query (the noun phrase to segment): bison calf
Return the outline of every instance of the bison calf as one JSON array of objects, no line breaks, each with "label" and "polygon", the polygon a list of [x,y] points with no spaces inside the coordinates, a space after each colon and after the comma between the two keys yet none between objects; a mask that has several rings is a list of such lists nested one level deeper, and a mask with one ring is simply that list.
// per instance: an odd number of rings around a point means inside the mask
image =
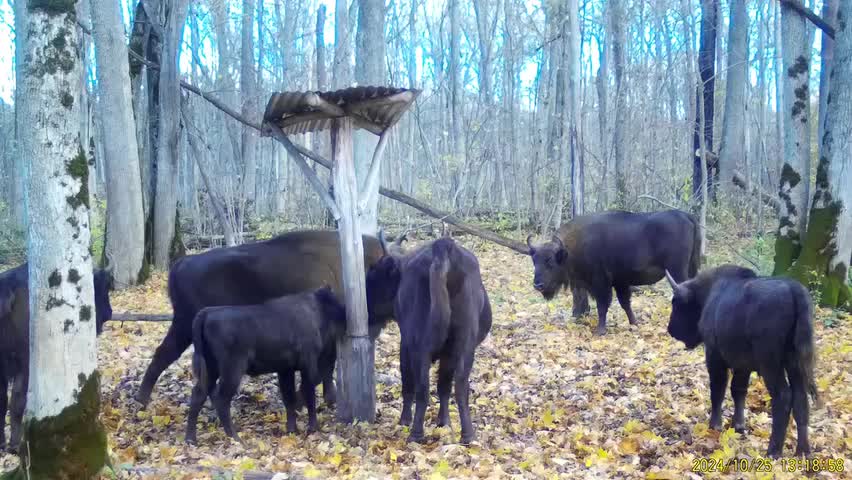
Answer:
[{"label": "bison calf", "polygon": [[807,455],[810,451],[808,439],[809,393],[816,399],[817,395],[814,379],[814,343],[812,321],[813,310],[809,294],[799,282],[784,278],[758,278],[751,269],[727,265],[701,272],[696,278],[679,284],[666,272],[674,293],[668,331],[671,336],[682,341],[689,350],[704,342],[706,362],[710,380],[711,400],[710,427],[719,430],[722,426],[721,409],[728,380],[728,370],[732,369],[731,393],[735,403],[733,426],[738,433],[745,430],[744,409],[750,374],[755,370],[761,376],[771,397],[772,428],[767,454],[773,458],[781,455],[791,410],[796,421],[798,434],[796,455]]},{"label": "bison calf", "polygon": [[[10,450],[16,450],[20,441],[22,417],[25,409],[29,370],[29,320],[28,263],[0,273],[0,448],[6,445],[5,430],[6,411],[10,406]],[[112,277],[108,270],[95,270],[93,275],[96,333],[100,335],[104,323],[113,316],[108,292],[112,287]],[[12,385],[11,403],[9,402],[8,388],[10,381]],[[77,281],[82,281],[82,277],[77,275]]]},{"label": "bison calf", "polygon": [[199,312],[193,322],[193,369],[196,379],[188,415],[186,441],[195,444],[198,413],[209,395],[227,435],[239,440],[230,416],[230,405],[244,375],[256,376],[271,373],[278,373],[280,390],[287,414],[287,433],[296,432],[297,399],[295,389],[295,370],[301,373],[301,392],[308,411],[308,432],[317,430],[315,387],[324,378],[329,376],[334,367],[337,340],[345,333],[346,325],[345,309],[328,286],[316,290],[277,298],[258,305],[206,307]]},{"label": "bison calf", "polygon": [[[409,440],[418,442],[424,440],[424,418],[429,396],[429,372],[431,363],[439,360],[438,391],[440,402],[437,426],[449,425],[449,398],[454,381],[461,426],[461,443],[469,444],[474,436],[469,404],[469,380],[476,348],[490,331],[492,320],[490,303],[482,281],[478,262],[475,256],[449,238],[443,238],[403,256],[395,254],[385,255],[367,274],[368,303],[372,309],[391,302],[400,331],[401,339],[400,362],[403,401],[400,424],[412,425]],[[416,407],[412,424],[411,407],[414,400]]]}]

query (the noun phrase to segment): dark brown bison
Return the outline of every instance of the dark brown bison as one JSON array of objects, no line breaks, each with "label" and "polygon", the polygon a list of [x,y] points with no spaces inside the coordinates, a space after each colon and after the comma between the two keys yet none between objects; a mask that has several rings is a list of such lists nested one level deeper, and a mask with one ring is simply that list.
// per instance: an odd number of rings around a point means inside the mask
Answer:
[{"label": "dark brown bison", "polygon": [[187,419],[186,442],[195,443],[198,414],[206,398],[210,396],[227,436],[240,440],[231,420],[230,409],[232,399],[237,392],[242,377],[247,374],[251,376],[274,373],[278,375],[280,389],[287,413],[287,433],[295,433],[297,402],[295,388],[295,370],[301,373],[301,390],[308,412],[308,432],[317,431],[315,386],[333,371],[336,355],[336,343],[346,332],[346,315],[344,307],[328,286],[314,291],[280,297],[259,305],[206,307],[199,312],[193,324],[193,370],[196,378]]},{"label": "dark brown bison", "polygon": [[[308,291],[329,285],[337,296],[342,299],[340,243],[337,231],[298,231],[284,234],[269,240],[234,247],[220,248],[176,260],[169,273],[168,290],[174,317],[168,332],[155,352],[135,398],[144,405],[148,404],[154,385],[162,372],[179,358],[192,341],[192,321],[202,308],[210,306],[241,305],[256,305],[277,297]],[[363,238],[365,269],[374,264],[384,255],[379,240],[366,234]],[[334,403],[335,393],[332,375],[323,378],[323,392],[326,403]],[[370,318],[371,335],[375,338],[388,318]]]},{"label": "dark brown bison", "polygon": [[798,433],[796,455],[810,454],[808,438],[809,407],[808,394],[817,400],[817,393],[814,381],[814,339],[812,321],[813,309],[809,293],[801,284],[791,279],[758,277],[751,269],[727,265],[701,272],[696,278],[680,283],[668,275],[673,290],[672,307],[668,331],[671,336],[681,341],[690,349],[704,342],[706,363],[710,379],[711,401],[710,427],[717,430],[722,429],[722,405],[728,380],[728,371],[732,369],[731,393],[734,400],[733,428],[740,433],[745,430],[745,402],[751,372],[757,371],[763,379],[771,398],[772,427],[767,454],[773,458],[781,455],[791,410],[796,421]]},{"label": "dark brown bison", "polygon": [[635,213],[616,211],[579,217],[562,226],[550,242],[534,246],[529,236],[527,241],[534,266],[534,288],[548,300],[553,298],[561,289],[570,287],[574,293],[575,316],[584,312],[576,306],[586,304],[585,293],[587,290],[597,302],[598,322],[596,335],[606,334],[606,315],[612,300],[613,289],[631,324],[638,323],[630,306],[631,286],[653,284],[662,279],[667,268],[678,282],[696,276],[700,263],[701,239],[698,222],[693,216],[678,210],[670,210],[656,213]]},{"label": "dark brown bison", "polygon": [[[400,424],[412,426],[409,441],[424,440],[424,419],[429,396],[429,372],[431,363],[439,360],[438,379],[438,391],[440,406],[437,421],[438,426],[449,425],[449,398],[454,381],[461,426],[461,443],[468,444],[475,436],[470,414],[469,399],[469,380],[476,348],[490,331],[492,320],[490,302],[482,281],[478,262],[475,256],[449,238],[442,238],[404,255],[388,254],[369,270],[367,277],[368,304],[374,308],[391,304],[401,335],[400,363],[403,401]],[[412,425],[411,410],[412,402],[417,402]]]},{"label": "dark brown bison", "polygon": [[[0,273],[0,448],[5,445],[5,421],[7,409],[10,405],[10,422],[11,426],[9,448],[16,451],[21,437],[21,423],[26,404],[26,395],[28,386],[29,364],[29,314],[28,263]],[[96,333],[100,335],[104,323],[113,316],[109,297],[109,292],[113,284],[110,272],[103,270],[95,270],[92,278],[94,290]],[[12,382],[11,406],[8,400],[8,384]],[[78,271],[77,281],[84,281],[82,275]]]}]

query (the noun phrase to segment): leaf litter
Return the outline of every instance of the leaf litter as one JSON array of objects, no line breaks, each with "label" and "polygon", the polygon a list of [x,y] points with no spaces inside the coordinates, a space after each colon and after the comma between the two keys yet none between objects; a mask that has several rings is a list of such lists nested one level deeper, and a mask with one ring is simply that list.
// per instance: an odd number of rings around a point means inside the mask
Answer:
[{"label": "leaf litter", "polygon": [[[747,397],[747,434],[739,435],[730,428],[731,398],[725,400],[725,432],[708,429],[709,391],[702,347],[690,352],[667,335],[670,291],[664,282],[642,289],[631,302],[641,324],[631,327],[616,301],[609,312],[610,330],[606,337],[594,337],[595,314],[576,320],[570,318],[570,294],[546,303],[531,287],[532,265],[526,257],[487,243],[465,238],[460,241],[477,253],[495,316],[491,333],[478,349],[471,379],[471,405],[477,439],[469,448],[457,445],[459,420],[456,408],[451,400],[451,428],[433,427],[437,412],[434,377],[424,445],[406,443],[408,428],[397,425],[401,401],[398,328],[391,324],[376,344],[377,416],[375,424],[338,425],[333,411],[319,403],[321,433],[285,435],[284,411],[274,376],[244,379],[231,411],[246,446],[226,438],[208,401],[199,420],[198,446],[187,446],[183,440],[192,380],[190,349],[160,377],[148,408],[142,411],[132,398],[153,353],[168,328],[167,323],[109,322],[99,342],[99,362],[102,375],[102,420],[107,429],[113,469],[102,478],[242,478],[249,472],[278,472],[277,478],[417,478],[433,480],[456,478],[778,478],[798,478],[802,474],[783,472],[781,462],[773,462],[773,473],[693,473],[693,463],[702,457],[723,460],[763,457],[771,426],[769,395],[755,374]],[[847,472],[852,468],[852,323],[850,315],[817,308],[816,335],[818,351],[817,380],[824,406],[811,412],[810,438],[815,457],[843,459]],[[113,294],[112,304],[115,312],[156,313],[171,312],[166,292],[166,274],[159,273],[144,285]],[[796,433],[791,419],[784,454],[793,454]],[[5,469],[15,466],[18,458],[7,454],[0,458]],[[834,328],[825,328],[820,318],[835,318]],[[845,474],[821,472],[819,478],[841,478]],[[299,427],[305,429],[305,414],[301,414]]]}]

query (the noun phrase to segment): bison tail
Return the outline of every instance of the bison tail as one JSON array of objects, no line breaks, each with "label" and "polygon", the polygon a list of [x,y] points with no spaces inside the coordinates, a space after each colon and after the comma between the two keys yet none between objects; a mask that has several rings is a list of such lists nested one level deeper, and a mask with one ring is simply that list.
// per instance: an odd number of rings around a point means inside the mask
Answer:
[{"label": "bison tail", "polygon": [[450,265],[450,254],[452,249],[455,248],[455,243],[451,238],[445,237],[434,242],[432,248],[433,257],[430,269],[430,318],[433,324],[449,324],[450,316],[450,306],[449,295],[447,287],[447,276]]},{"label": "bison tail", "polygon": [[688,269],[688,274],[689,278],[694,278],[697,274],[701,265],[702,238],[700,222],[692,215],[688,215],[693,225],[693,246]]},{"label": "bison tail", "polygon": [[202,309],[196,316],[193,321],[192,332],[192,337],[194,349],[192,360],[192,371],[198,385],[204,391],[209,393],[211,388],[210,381],[210,373],[208,369],[208,364],[215,367],[211,357],[208,363],[208,349],[204,337],[204,326],[207,316],[206,309]]},{"label": "bison tail", "polygon": [[806,289],[799,284],[795,284],[793,290],[793,299],[795,307],[795,321],[793,341],[796,355],[796,362],[807,390],[816,405],[820,404],[819,395],[816,387],[814,374],[815,358],[815,350],[813,328],[813,308],[810,296]]}]

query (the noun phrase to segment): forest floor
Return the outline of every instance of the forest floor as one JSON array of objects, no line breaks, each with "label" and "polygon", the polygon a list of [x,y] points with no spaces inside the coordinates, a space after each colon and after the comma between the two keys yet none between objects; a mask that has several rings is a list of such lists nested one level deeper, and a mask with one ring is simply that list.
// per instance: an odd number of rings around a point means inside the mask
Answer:
[{"label": "forest floor", "polygon": [[[478,439],[469,449],[458,445],[458,418],[454,403],[451,408],[452,428],[433,428],[438,403],[434,395],[427,414],[427,444],[406,444],[407,429],[397,425],[401,401],[398,364],[399,332],[393,324],[377,340],[377,420],[375,424],[337,425],[331,410],[320,409],[321,434],[284,435],[284,413],[274,376],[245,380],[232,409],[246,447],[227,439],[209,406],[201,412],[198,447],[184,444],[185,419],[192,383],[189,351],[159,379],[150,406],[143,412],[132,399],[152,354],[166,330],[166,324],[108,323],[98,347],[102,375],[102,419],[107,428],[115,473],[103,478],[241,478],[255,472],[284,472],[276,478],[672,478],[799,478],[801,474],[784,472],[780,461],[771,464],[772,473],[696,473],[700,459],[756,458],[764,455],[771,425],[769,398],[761,380],[754,374],[747,401],[747,434],[708,431],[709,392],[702,347],[690,352],[666,334],[671,292],[665,282],[643,289],[632,301],[641,325],[631,327],[617,304],[611,309],[609,334],[603,338],[592,336],[596,316],[570,320],[570,295],[561,295],[548,304],[531,288],[532,266],[528,258],[466,237],[462,242],[478,254],[494,311],[494,329],[477,351],[472,378],[471,406]],[[814,457],[842,459],[848,473],[852,468],[852,316],[818,308],[816,326],[818,353],[817,382],[825,406],[812,410],[810,436]],[[169,313],[164,275],[157,275],[145,285],[114,294],[112,301],[114,312]],[[791,457],[795,446],[795,430],[791,421],[784,452]],[[725,427],[730,426],[731,396],[725,399]],[[18,461],[8,454],[1,459],[6,469]],[[843,478],[844,474],[821,472],[819,478]],[[298,425],[305,427],[303,414]]]}]

